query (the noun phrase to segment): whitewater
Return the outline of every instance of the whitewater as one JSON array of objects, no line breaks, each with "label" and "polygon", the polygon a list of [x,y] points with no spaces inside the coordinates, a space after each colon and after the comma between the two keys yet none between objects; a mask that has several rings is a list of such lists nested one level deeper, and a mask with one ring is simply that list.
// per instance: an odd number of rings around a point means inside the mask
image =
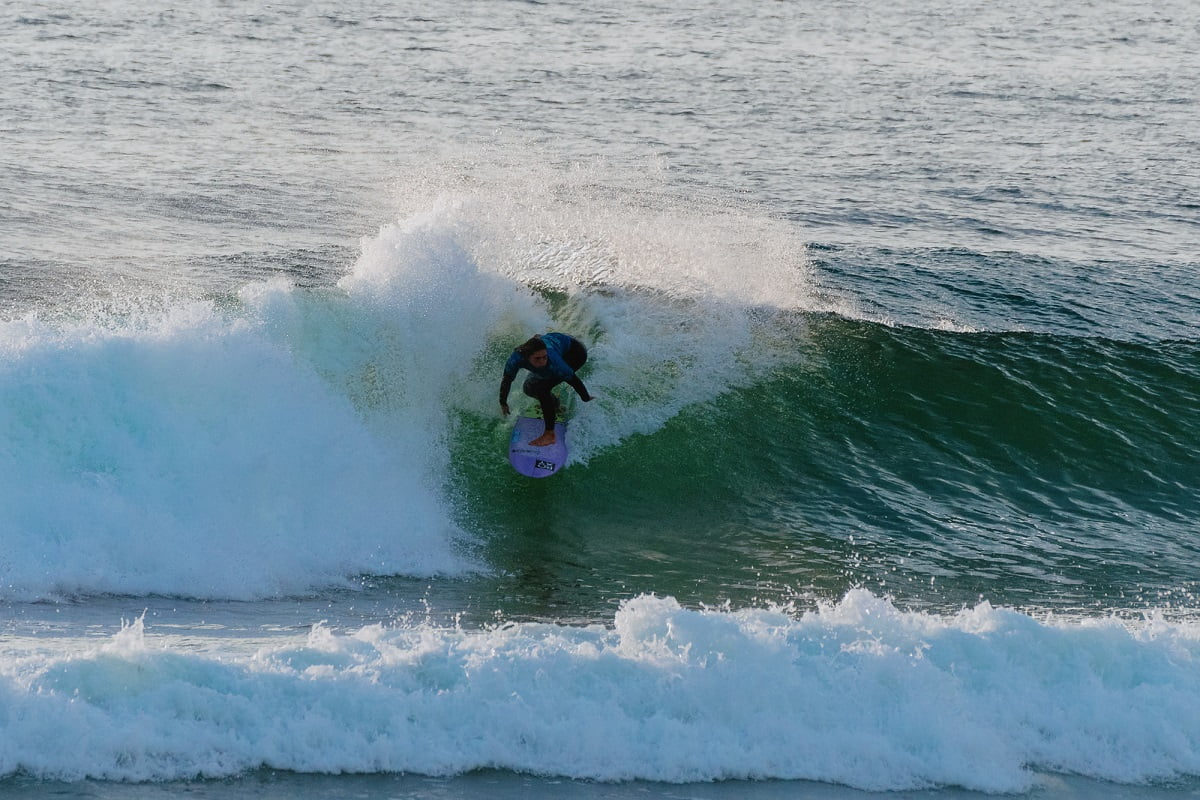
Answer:
[{"label": "whitewater", "polygon": [[984,604],[945,618],[906,613],[862,590],[833,605],[800,614],[793,609],[689,610],[670,599],[645,596],[624,602],[609,625],[575,627],[541,623],[513,623],[472,630],[411,619],[338,632],[318,623],[305,638],[279,643],[242,642],[204,653],[178,635],[148,635],[144,617],[128,622],[112,639],[48,666],[6,661],[5,767],[55,779],[161,780],[222,777],[257,768],[336,773],[411,772],[435,776],[498,768],[604,781],[642,780],[680,782],[760,778],[808,779],[874,790],[909,789],[948,784],[989,792],[1020,792],[1035,786],[1034,768],[1063,771],[1127,782],[1169,777],[1196,770],[1199,635],[1195,625],[1173,626],[1158,618],[1136,622],[1039,620]]},{"label": "whitewater", "polygon": [[[873,797],[1183,797],[1200,786],[1200,544],[1200,373],[1196,120],[1200,18],[1183,2],[1143,10],[1108,0],[1086,8],[853,2],[800,6],[514,4],[207,4],[150,14],[132,2],[66,10],[34,1],[0,35],[0,467],[0,795],[17,798],[288,797]],[[525,481],[503,459],[511,423],[496,408],[501,367],[515,343],[549,329],[579,336],[591,354],[583,376],[597,400],[575,409],[569,467],[547,481]]]}]

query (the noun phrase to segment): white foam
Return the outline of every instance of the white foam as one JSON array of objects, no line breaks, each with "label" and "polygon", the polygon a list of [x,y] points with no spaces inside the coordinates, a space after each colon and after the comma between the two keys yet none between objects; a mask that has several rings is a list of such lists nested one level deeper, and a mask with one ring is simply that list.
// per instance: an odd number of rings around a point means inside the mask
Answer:
[{"label": "white foam", "polygon": [[339,632],[317,625],[306,639],[243,653],[228,638],[178,643],[133,623],[107,644],[73,656],[32,657],[13,642],[0,651],[0,776],[20,770],[39,778],[149,780],[228,775],[258,767],[323,773],[401,771],[443,776],[487,767],[606,781],[637,779],[682,782],[732,778],[812,779],[883,791],[950,784],[990,792],[1022,792],[1034,785],[1034,771],[1064,772],[1128,783],[1200,774],[1200,628],[1190,622],[1041,619],[983,605],[950,617],[904,612],[865,592],[852,592],[838,604],[799,615],[778,609],[684,610],[673,599],[644,596],[624,603],[609,628],[527,624],[475,631],[411,621]]},{"label": "white foam", "polygon": [[208,302],[175,305],[151,317],[129,320],[99,319],[54,327],[31,319],[0,326],[0,441],[0,529],[5,552],[0,562],[0,595],[23,598],[99,592],[241,598],[308,591],[315,587],[344,583],[360,574],[431,574],[465,569],[423,453],[405,452],[370,428],[352,403],[270,328],[273,316],[262,295],[286,305],[294,299],[289,289],[262,287],[250,313],[226,314]]}]

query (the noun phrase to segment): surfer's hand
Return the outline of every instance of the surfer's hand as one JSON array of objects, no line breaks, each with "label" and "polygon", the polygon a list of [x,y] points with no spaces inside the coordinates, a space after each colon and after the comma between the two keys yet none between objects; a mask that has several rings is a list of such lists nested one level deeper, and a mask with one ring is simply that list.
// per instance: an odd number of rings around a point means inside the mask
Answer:
[{"label": "surfer's hand", "polygon": [[500,405],[502,415],[507,416],[511,413],[508,405],[502,402]]},{"label": "surfer's hand", "polygon": [[581,399],[584,402],[589,402],[593,400],[595,396],[588,394],[590,395],[585,396],[581,396],[580,400]]}]

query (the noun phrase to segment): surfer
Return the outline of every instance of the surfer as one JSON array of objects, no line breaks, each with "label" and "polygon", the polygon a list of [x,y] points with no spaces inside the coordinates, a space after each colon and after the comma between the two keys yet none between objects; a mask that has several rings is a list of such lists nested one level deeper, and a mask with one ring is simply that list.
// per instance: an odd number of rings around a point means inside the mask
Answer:
[{"label": "surfer", "polygon": [[583,402],[588,402],[593,398],[575,372],[587,361],[587,349],[578,339],[562,333],[548,333],[534,336],[516,348],[506,362],[499,393],[500,406],[503,415],[509,415],[508,397],[511,386],[519,370],[523,368],[531,373],[522,386],[525,394],[538,400],[541,406],[545,427],[543,435],[530,441],[531,445],[540,447],[557,443],[554,424],[559,402],[552,393],[552,389],[564,381],[573,388]]}]

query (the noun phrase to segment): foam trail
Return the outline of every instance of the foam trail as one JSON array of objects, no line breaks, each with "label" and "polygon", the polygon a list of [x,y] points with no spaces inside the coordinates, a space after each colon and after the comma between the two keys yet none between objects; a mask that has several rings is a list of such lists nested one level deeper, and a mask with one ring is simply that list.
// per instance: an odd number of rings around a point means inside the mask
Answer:
[{"label": "foam trail", "polygon": [[0,775],[23,771],[39,778],[151,780],[230,775],[258,767],[323,773],[401,771],[444,776],[487,767],[609,781],[636,779],[682,782],[732,778],[813,779],[880,791],[951,785],[991,792],[1026,792],[1039,770],[1068,772],[1111,781],[1136,782],[1200,774],[1200,631],[1194,623],[1153,620],[1128,626],[1113,620],[1044,620],[984,605],[948,617],[900,611],[886,601],[856,590],[835,605],[797,616],[777,609],[695,612],[668,598],[644,596],[625,602],[609,628],[526,624],[471,631],[413,620],[341,633],[317,625],[306,640],[244,654],[228,640],[210,640],[207,653],[148,634],[135,622],[109,643],[78,657],[36,656],[10,642],[0,663]]}]

